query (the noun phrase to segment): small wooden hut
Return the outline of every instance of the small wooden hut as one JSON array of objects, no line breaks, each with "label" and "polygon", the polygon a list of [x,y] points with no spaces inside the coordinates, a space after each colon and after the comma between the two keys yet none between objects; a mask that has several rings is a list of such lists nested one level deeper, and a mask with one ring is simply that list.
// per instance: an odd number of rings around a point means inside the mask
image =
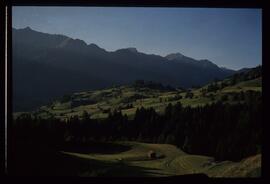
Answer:
[{"label": "small wooden hut", "polygon": [[148,157],[152,159],[155,159],[156,157],[156,152],[155,152],[152,150],[151,149],[148,153]]}]

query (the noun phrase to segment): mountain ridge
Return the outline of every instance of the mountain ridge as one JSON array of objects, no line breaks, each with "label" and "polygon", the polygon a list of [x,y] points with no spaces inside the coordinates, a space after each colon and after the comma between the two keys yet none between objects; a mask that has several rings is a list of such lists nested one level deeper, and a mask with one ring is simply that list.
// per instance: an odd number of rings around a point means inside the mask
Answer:
[{"label": "mountain ridge", "polygon": [[[78,91],[80,88],[78,84],[83,83],[83,90],[88,86],[82,80],[89,81],[88,85],[89,90],[94,89],[98,86],[102,87],[117,85],[128,84],[136,80],[141,79],[149,81],[159,82],[165,85],[169,85],[177,87],[182,87],[186,88],[205,84],[216,79],[222,79],[236,72],[233,70],[224,70],[208,60],[197,60],[183,55],[183,60],[175,59],[169,60],[165,57],[153,54],[147,54],[139,51],[133,47],[125,48],[110,52],[93,43],[89,44],[79,39],[74,39],[64,35],[44,33],[36,31],[28,27],[23,29],[17,29],[13,28],[12,37],[12,46],[13,62],[15,66],[21,63],[26,63],[30,61],[29,66],[24,65],[21,69],[17,69],[17,72],[13,74],[14,80],[21,81],[20,88],[14,86],[14,95],[22,98],[29,93],[33,93],[35,98],[39,99],[46,96],[42,91],[35,93],[36,89],[33,88],[31,92],[29,91],[33,85],[35,78],[41,78],[47,85],[40,87],[46,91],[56,91],[59,95],[64,88],[66,93],[70,93],[74,92],[74,85]],[[54,81],[60,85],[52,87],[46,80],[49,71],[44,71],[36,65],[35,67],[41,73],[35,73],[29,78],[24,77],[31,73],[30,68],[33,63],[37,63],[34,65],[44,64],[48,65],[52,71],[56,71],[56,67],[58,72],[53,72]],[[69,73],[76,75],[81,76],[80,81],[74,81]],[[73,81],[68,85],[64,80]],[[61,86],[62,83],[69,86]]]},{"label": "mountain ridge", "polygon": [[[101,49],[107,52],[104,48],[99,47],[97,44],[93,43],[88,44],[83,41],[83,40],[76,38],[75,39],[61,34],[55,34],[45,33],[38,31],[32,29],[31,27],[27,26],[28,27],[18,29],[16,28],[11,28],[17,31],[24,30],[22,31],[28,30],[26,31],[31,31],[44,34],[55,36],[59,36],[67,38],[63,41],[68,40],[76,42],[79,42],[83,44],[85,46],[90,47],[94,47],[98,49]],[[178,60],[184,57],[189,58],[190,58],[184,55],[179,52],[175,53],[171,53],[163,57],[164,58],[165,58],[168,60]],[[138,52],[137,48],[133,47],[126,47],[128,48],[124,48],[118,49],[111,52],[124,51],[130,51],[133,53],[142,53],[147,55],[151,55],[158,56],[162,57],[162,56],[155,54],[147,54],[142,52]],[[207,59],[199,59],[201,60],[196,60],[201,62],[211,63],[215,65],[217,65]],[[196,59],[191,58],[192,59],[194,60]],[[218,68],[222,68],[224,67],[220,67]],[[232,70],[231,68],[230,70]]]}]

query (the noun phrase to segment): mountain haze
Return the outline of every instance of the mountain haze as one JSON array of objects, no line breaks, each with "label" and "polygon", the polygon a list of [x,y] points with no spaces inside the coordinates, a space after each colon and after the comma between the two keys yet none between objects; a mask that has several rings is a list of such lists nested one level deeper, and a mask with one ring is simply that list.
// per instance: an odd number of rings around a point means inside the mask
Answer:
[{"label": "mountain haze", "polygon": [[176,87],[183,87],[187,88],[199,85],[203,85],[215,79],[222,79],[236,72],[229,69],[221,68],[209,60],[196,60],[178,53],[170,54],[164,57],[158,55],[142,53],[135,48],[125,48],[117,50],[113,52],[109,52],[92,43],[88,45],[83,40],[73,39],[63,35],[49,34],[36,31],[27,27],[23,29],[13,29],[12,34],[13,79],[14,101],[13,107],[15,111],[28,110],[34,108],[65,94],[86,90],[103,88],[115,85],[129,84],[135,80],[140,79],[150,81],[159,82],[165,85],[170,85]]}]

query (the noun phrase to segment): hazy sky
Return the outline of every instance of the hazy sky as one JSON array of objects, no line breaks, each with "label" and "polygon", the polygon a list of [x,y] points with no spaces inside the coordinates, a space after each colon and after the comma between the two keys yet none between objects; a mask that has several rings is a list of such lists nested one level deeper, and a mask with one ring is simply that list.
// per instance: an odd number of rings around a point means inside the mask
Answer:
[{"label": "hazy sky", "polygon": [[206,8],[165,8],[113,7],[13,7],[12,23],[14,28],[23,28],[28,26],[35,30],[48,33],[68,35],[67,36],[84,40],[87,44],[94,43],[110,52],[121,48],[132,47],[136,47],[138,51],[164,56],[170,53],[179,52],[187,56],[197,59],[208,59],[220,66],[235,69],[239,69],[243,67],[252,67],[262,63],[262,44],[261,13],[261,9],[228,9]]}]

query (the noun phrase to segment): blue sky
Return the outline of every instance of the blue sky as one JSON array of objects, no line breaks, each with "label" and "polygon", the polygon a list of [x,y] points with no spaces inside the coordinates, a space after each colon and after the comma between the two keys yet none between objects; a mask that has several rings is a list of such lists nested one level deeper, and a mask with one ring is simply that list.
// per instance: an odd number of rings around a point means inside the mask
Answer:
[{"label": "blue sky", "polygon": [[23,28],[28,26],[35,30],[48,33],[68,35],[67,36],[84,40],[87,44],[94,43],[110,52],[121,48],[132,47],[136,47],[138,51],[153,54],[164,56],[171,53],[179,52],[187,56],[197,59],[208,59],[220,66],[235,69],[239,69],[245,67],[253,67],[262,63],[262,44],[261,9],[246,9],[190,8],[152,8],[130,7],[34,7],[18,6],[12,8],[12,23],[14,28]]}]

